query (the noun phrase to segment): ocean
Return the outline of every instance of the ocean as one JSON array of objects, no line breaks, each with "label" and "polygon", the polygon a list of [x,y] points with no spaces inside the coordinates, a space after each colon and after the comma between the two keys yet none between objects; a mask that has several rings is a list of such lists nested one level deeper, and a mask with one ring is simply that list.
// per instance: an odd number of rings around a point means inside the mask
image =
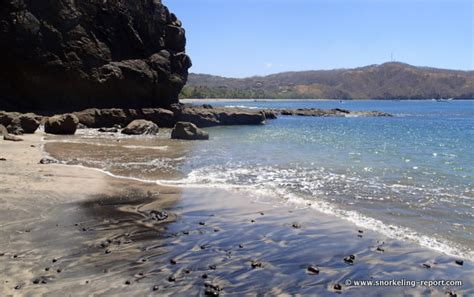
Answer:
[{"label": "ocean", "polygon": [[350,222],[360,227],[376,231],[393,238],[411,242],[458,257],[473,258],[474,251],[474,101],[419,101],[371,100],[351,101],[248,100],[205,102],[217,106],[238,106],[252,108],[341,108],[356,111],[374,110],[391,113],[395,117],[351,117],[345,118],[282,116],[261,126],[230,126],[206,128],[211,140],[190,142],[169,140],[169,129],[162,129],[157,137],[132,136],[99,133],[91,129],[79,130],[75,136],[46,136],[44,148],[46,152],[64,163],[97,168],[113,175],[177,186],[190,191],[194,188],[218,188],[244,192],[258,202],[293,208],[312,206],[315,216],[322,212]]}]

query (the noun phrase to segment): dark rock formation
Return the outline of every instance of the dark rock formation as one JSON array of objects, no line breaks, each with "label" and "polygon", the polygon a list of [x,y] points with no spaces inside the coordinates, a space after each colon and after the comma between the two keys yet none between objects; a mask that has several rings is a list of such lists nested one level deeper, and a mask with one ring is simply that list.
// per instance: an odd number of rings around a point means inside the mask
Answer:
[{"label": "dark rock formation", "polygon": [[179,20],[158,0],[83,0],[79,1],[61,0],[36,1],[32,0],[6,0],[0,2],[0,58],[2,66],[0,70],[0,108],[9,109],[61,110],[68,111],[78,110],[90,107],[124,107],[128,108],[147,107],[165,107],[178,101],[178,95],[186,81],[191,61],[185,53],[185,32]]},{"label": "dark rock formation", "polygon": [[0,136],[3,136],[3,139],[6,141],[21,141],[24,140],[20,138],[9,134],[7,130],[4,125],[0,124]]},{"label": "dark rock formation", "polygon": [[121,133],[129,135],[140,135],[144,134],[151,135],[155,135],[159,132],[159,127],[154,123],[150,121],[144,120],[135,120],[128,124],[127,127],[122,130]]},{"label": "dark rock formation", "polygon": [[280,114],[284,115],[301,116],[305,116],[328,117],[391,117],[392,115],[383,112],[373,111],[366,112],[364,111],[350,111],[338,108],[334,109],[326,110],[314,108],[306,108],[304,109],[290,109],[280,110]]},{"label": "dark rock formation", "polygon": [[63,134],[67,135],[70,134],[74,134],[77,128],[79,121],[75,115],[71,114],[65,114],[63,115],[58,115],[50,117],[45,121],[44,128],[46,133],[55,134]]},{"label": "dark rock formation", "polygon": [[220,107],[212,107],[212,108],[200,106],[184,105],[174,105],[173,110],[178,121],[186,122],[190,122],[199,127],[207,127],[223,125],[259,125],[265,123],[265,114],[258,110],[254,110],[242,108]]},{"label": "dark rock formation", "polygon": [[[179,121],[189,122],[193,123],[199,127],[206,127],[222,125],[258,125],[264,123],[266,111],[254,110],[242,108],[214,107],[209,105],[205,106],[197,106],[177,104],[172,106],[172,111],[160,108],[126,109],[99,109],[93,108],[74,113],[78,118],[80,123],[90,128],[95,128],[112,127],[118,124],[124,126],[137,119],[142,119],[150,121],[156,124],[160,127],[172,128]],[[277,115],[272,111],[267,112],[273,119]]]},{"label": "dark rock formation", "polygon": [[175,125],[176,121],[174,114],[172,111],[160,108],[129,109],[119,109],[115,108],[111,109],[99,109],[93,108],[74,113],[79,119],[80,123],[90,128],[102,128],[106,127],[109,128],[117,125],[126,126],[132,121],[138,119],[144,119],[152,122],[156,124],[160,127],[166,127],[171,128]]},{"label": "dark rock formation", "polygon": [[20,115],[20,114],[21,113],[0,111],[0,125],[4,125],[2,126],[8,127],[13,120],[14,119]]},{"label": "dark rock formation", "polygon": [[40,121],[42,117],[31,113],[27,113],[29,114],[23,114],[16,117],[11,121],[7,128],[8,131],[13,134],[20,135],[24,133],[26,133],[30,134],[35,132],[38,128],[40,124]]},{"label": "dark rock formation", "polygon": [[271,110],[262,110],[262,111],[264,114],[266,119],[277,119],[278,113],[277,111]]},{"label": "dark rock formation", "polygon": [[171,111],[166,109],[156,108],[143,108],[145,109],[141,109],[141,113],[138,113],[142,118],[153,122],[159,126],[162,127],[173,128],[176,123],[176,119],[174,113]]},{"label": "dark rock formation", "polygon": [[187,122],[178,122],[173,129],[171,134],[171,138],[173,139],[196,140],[208,140],[209,138],[209,134],[201,129],[200,129],[195,125],[193,123]]}]

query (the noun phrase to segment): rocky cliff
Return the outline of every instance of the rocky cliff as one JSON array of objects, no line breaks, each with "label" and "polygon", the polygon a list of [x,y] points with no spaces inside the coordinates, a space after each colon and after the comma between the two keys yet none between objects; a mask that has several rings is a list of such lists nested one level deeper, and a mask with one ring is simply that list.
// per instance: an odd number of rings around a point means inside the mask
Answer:
[{"label": "rocky cliff", "polygon": [[0,9],[0,109],[47,110],[76,110],[89,107],[166,107],[178,101],[178,95],[186,82],[191,60],[185,53],[185,32],[176,16],[157,0],[0,0]]}]

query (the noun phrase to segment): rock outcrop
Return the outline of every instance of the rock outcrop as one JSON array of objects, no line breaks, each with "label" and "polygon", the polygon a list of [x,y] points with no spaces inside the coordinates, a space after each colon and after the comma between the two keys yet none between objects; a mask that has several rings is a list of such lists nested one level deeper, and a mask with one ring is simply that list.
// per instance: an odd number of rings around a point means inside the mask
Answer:
[{"label": "rock outcrop", "polygon": [[70,135],[74,134],[77,128],[79,121],[75,115],[71,114],[64,114],[62,115],[58,115],[50,117],[45,121],[44,128],[46,133],[55,134],[59,134]]},{"label": "rock outcrop", "polygon": [[105,127],[110,128],[117,125],[124,126],[128,125],[132,121],[138,119],[144,119],[152,122],[156,124],[160,127],[172,128],[175,124],[176,120],[173,112],[169,110],[160,108],[129,109],[120,109],[116,108],[110,109],[100,109],[93,108],[74,113],[79,119],[80,123],[90,128],[103,128]]},{"label": "rock outcrop", "polygon": [[166,107],[178,102],[178,95],[186,82],[191,60],[185,53],[185,31],[181,26],[181,22],[158,0],[83,0],[79,1],[63,0],[37,1],[29,0],[8,0],[0,2],[0,92],[0,109],[45,110],[73,111],[91,107],[122,107],[126,108],[149,107]]},{"label": "rock outcrop", "polygon": [[207,127],[223,125],[257,125],[264,124],[266,119],[264,113],[258,110],[254,110],[242,108],[222,107],[197,106],[189,105],[174,105],[172,110],[173,110],[178,121],[185,122],[190,122],[199,127]]},{"label": "rock outcrop", "polygon": [[172,139],[195,140],[208,140],[209,138],[209,134],[192,123],[186,122],[177,122],[175,126],[172,131],[171,136]]},{"label": "rock outcrop", "polygon": [[121,131],[122,134],[133,135],[156,135],[159,131],[159,126],[154,123],[150,121],[144,120],[135,120],[128,124],[129,125]]},{"label": "rock outcrop", "polygon": [[391,117],[392,115],[387,113],[376,111],[351,111],[337,108],[335,109],[326,110],[315,108],[305,108],[303,109],[289,109],[279,110],[281,115],[302,116],[328,117]]}]

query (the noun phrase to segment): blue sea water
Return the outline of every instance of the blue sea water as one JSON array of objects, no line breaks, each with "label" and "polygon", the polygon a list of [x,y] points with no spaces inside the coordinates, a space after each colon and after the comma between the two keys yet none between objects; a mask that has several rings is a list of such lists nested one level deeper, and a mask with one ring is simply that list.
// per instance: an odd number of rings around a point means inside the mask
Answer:
[{"label": "blue sea water", "polygon": [[[264,196],[267,203],[269,198],[277,205],[308,206],[320,211],[350,222],[360,227],[374,230],[390,237],[413,242],[453,255],[473,259],[474,249],[474,101],[381,101],[373,100],[351,101],[284,101],[280,100],[256,101],[249,100],[205,102],[217,106],[239,106],[251,108],[341,108],[356,111],[376,110],[391,113],[395,117],[313,117],[283,116],[259,126],[231,126],[206,128],[210,135],[210,141],[171,141],[168,134],[160,132],[159,136],[149,138],[98,134],[94,131],[81,132],[70,138],[51,138],[48,142],[62,142],[60,149],[49,148],[50,153],[67,163],[96,167],[114,174],[186,187],[218,187],[242,191],[259,199]],[[164,179],[162,172],[172,173]]]},{"label": "blue sea water", "polygon": [[452,254],[473,257],[474,244],[474,101],[368,101],[278,101],[210,102],[217,106],[239,106],[255,108],[340,108],[363,111],[374,110],[392,113],[394,117],[366,118],[362,117],[342,118],[281,116],[263,126],[216,127],[207,129],[211,136],[210,142],[198,142],[193,148],[193,154],[181,165],[186,177],[181,182],[211,186],[248,187],[254,190],[255,195],[262,193],[273,195],[281,202],[306,204],[311,203],[312,207],[350,221],[362,227],[373,229],[393,237],[413,241]]}]

